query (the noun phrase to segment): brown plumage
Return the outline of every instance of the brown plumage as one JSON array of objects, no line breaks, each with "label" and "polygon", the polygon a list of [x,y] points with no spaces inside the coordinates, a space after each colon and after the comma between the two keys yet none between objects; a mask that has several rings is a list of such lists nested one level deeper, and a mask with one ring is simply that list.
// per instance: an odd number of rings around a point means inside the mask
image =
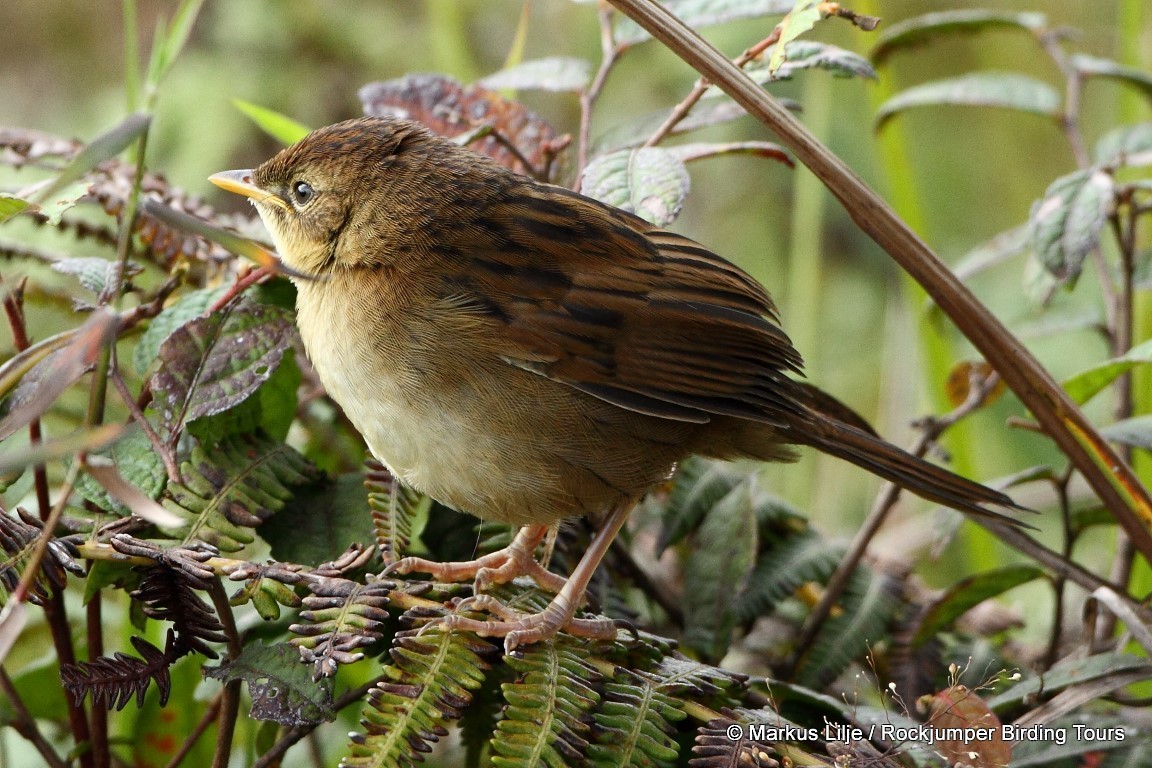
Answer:
[{"label": "brown plumage", "polygon": [[787,461],[793,444],[809,445],[847,460],[925,497],[974,514],[997,514],[987,507],[1013,507],[1009,498],[903,452],[848,417],[831,397],[793,379],[803,361],[781,328],[768,293],[746,273],[702,246],[635,216],[568,190],[527,179],[404,120],[362,117],[319,130],[253,170],[217,174],[212,181],[252,198],[288,267],[312,279],[298,279],[298,323],[306,348],[325,387],[362,433],[373,453],[404,481],[445,503],[480,516],[527,526],[511,551],[459,567],[409,561],[403,566],[487,582],[529,572],[551,588],[558,585],[530,560],[544,527],[571,515],[589,515],[603,530],[570,583],[543,615],[498,621],[453,623],[508,637],[508,646],[548,637],[561,625],[595,635],[607,626],[570,621],[591,571],[633,504],[687,455]]}]

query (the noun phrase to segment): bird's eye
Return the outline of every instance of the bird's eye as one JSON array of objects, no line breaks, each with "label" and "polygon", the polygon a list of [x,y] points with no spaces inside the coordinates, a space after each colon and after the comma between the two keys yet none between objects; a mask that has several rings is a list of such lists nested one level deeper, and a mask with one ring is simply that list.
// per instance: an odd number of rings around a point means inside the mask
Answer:
[{"label": "bird's eye", "polygon": [[296,181],[292,186],[292,194],[295,202],[299,205],[304,205],[311,201],[315,195],[315,192],[311,185],[303,181]]}]

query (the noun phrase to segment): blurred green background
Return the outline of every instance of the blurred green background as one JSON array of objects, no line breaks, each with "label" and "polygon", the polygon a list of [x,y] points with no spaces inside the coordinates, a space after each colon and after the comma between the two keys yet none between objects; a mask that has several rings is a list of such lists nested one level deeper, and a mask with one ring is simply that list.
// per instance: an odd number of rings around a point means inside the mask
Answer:
[{"label": "blurred green background", "polygon": [[[255,165],[278,148],[231,105],[234,98],[256,103],[317,126],[360,114],[356,91],[363,83],[424,71],[443,72],[468,82],[504,66],[523,12],[528,14],[525,58],[560,54],[600,60],[595,4],[553,0],[306,1],[208,0],[182,57],[161,90],[149,151],[149,167],[219,206],[241,211],[240,203],[206,183],[212,171]],[[771,288],[786,326],[808,362],[809,378],[874,420],[879,430],[899,444],[911,440],[910,419],[940,409],[943,381],[926,374],[921,350],[932,346],[949,361],[969,356],[972,350],[912,294],[893,265],[803,169],[791,171],[778,164],[735,156],[692,165],[693,192],[674,227],[745,267]],[[1033,39],[1021,33],[992,31],[896,53],[879,71],[881,82],[836,79],[823,72],[809,72],[771,89],[806,106],[802,118],[864,177],[884,192],[945,260],[953,261],[997,232],[1025,221],[1032,203],[1054,178],[1074,169],[1074,159],[1057,125],[1038,117],[993,110],[926,109],[899,116],[877,136],[872,118],[883,99],[905,86],[975,70],[1012,70],[1061,86],[1058,73]],[[124,113],[124,27],[120,4],[54,0],[7,0],[0,30],[0,125],[29,127],[87,140],[117,122]],[[1152,61],[1152,17],[1143,0],[998,2],[863,0],[848,7],[882,17],[885,25],[928,11],[962,8],[1042,11],[1072,31],[1075,50],[1147,68]],[[594,116],[594,135],[646,113],[670,107],[687,93],[695,74],[659,46],[649,42],[630,51],[615,70]],[[807,455],[798,467],[770,469],[772,481],[828,531],[852,532],[869,506],[878,482],[838,461]],[[948,441],[962,470],[985,479],[1058,458],[1044,438],[1002,426],[1021,407],[1007,396]],[[1103,315],[1091,275],[1045,313],[1024,297],[1022,259],[1016,259],[973,281],[973,287],[1011,327],[1022,332],[1055,318],[1075,323]],[[1089,144],[1111,125],[1149,118],[1148,102],[1112,84],[1091,83],[1081,111]],[[1028,340],[1059,379],[1106,355],[1099,335],[1085,328]],[[710,27],[707,37],[732,56],[771,32],[775,17]],[[574,95],[527,92],[519,96],[562,131],[575,132],[579,108]],[[877,38],[844,22],[819,24],[812,37],[866,54]],[[930,516],[887,537],[893,551],[906,553],[932,534]],[[703,133],[707,139],[769,138],[758,124],[748,118]],[[146,42],[158,16],[172,13],[176,3],[139,1],[139,36]],[[5,279],[29,269],[24,263],[2,262]]]}]

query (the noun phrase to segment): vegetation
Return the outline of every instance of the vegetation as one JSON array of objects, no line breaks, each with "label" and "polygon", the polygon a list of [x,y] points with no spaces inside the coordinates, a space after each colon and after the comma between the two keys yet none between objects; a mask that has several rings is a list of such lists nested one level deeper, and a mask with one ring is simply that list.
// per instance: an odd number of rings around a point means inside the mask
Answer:
[{"label": "vegetation", "polygon": [[[1030,12],[964,5],[917,15],[876,0],[851,7],[805,0],[666,0],[690,29],[706,30],[728,53],[718,54],[644,2],[347,5],[348,17],[310,18],[307,9],[185,0],[156,26],[146,67],[137,59],[148,10],[123,2],[125,109],[90,131],[91,114],[58,96],[55,131],[87,135],[83,142],[0,118],[0,287],[8,330],[0,383],[0,765],[272,765],[716,766],[793,764],[1152,765],[1148,708],[1152,622],[1147,605],[1152,557],[1150,334],[1147,215],[1152,209],[1152,75],[1138,36],[1147,14],[1139,0],[1117,2],[1116,18],[1074,34],[1075,3]],[[523,172],[572,187],[686,232],[744,264],[778,292],[784,318],[813,376],[923,454],[933,453],[1034,508],[1033,531],[974,525],[814,459],[773,469],[690,460],[639,508],[593,584],[590,609],[620,621],[616,641],[595,643],[564,636],[505,657],[498,643],[437,624],[472,588],[390,576],[386,567],[407,553],[456,561],[507,543],[511,531],[450,510],[404,487],[373,459],[317,383],[292,325],[293,287],[266,264],[265,233],[247,209],[223,213],[192,192],[210,172],[258,161],[314,125],[350,116],[333,101],[357,97],[366,113],[401,111]],[[591,533],[578,520],[560,530],[547,555],[566,574]],[[239,51],[268,53],[270,72],[203,77]],[[494,593],[513,608],[537,610],[549,596],[519,581]],[[994,728],[985,738],[917,740],[921,725]],[[411,56],[387,83],[348,79],[360,72]],[[469,23],[506,30],[499,51],[469,38]],[[844,162],[885,183],[891,209]],[[951,258],[948,270],[904,222]],[[420,23],[434,46],[406,43]],[[881,159],[869,165],[875,128]]]}]

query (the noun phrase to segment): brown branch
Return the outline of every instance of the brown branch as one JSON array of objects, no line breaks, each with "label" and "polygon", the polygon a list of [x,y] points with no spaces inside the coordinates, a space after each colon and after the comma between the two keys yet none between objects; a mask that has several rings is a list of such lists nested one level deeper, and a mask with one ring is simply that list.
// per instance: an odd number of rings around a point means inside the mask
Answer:
[{"label": "brown branch", "polygon": [[[1152,562],[1152,499],[1131,471],[1033,355],[977,299],[898,216],[893,209],[783,107],[722,54],[663,7],[648,0],[609,0],[774,132],[781,142],[830,189],[856,224],[916,280],[997,371],[1086,480],[1123,527],[1147,561]],[[1014,546],[1023,546],[1034,552],[1039,545],[1027,535],[981,519],[979,523]],[[1100,579],[1084,572],[1092,583]]]},{"label": "brown branch", "polygon": [[51,768],[68,768],[67,764],[55,751],[50,744],[40,732],[35,720],[27,709],[7,672],[0,666],[0,690],[4,695],[12,709],[15,716],[10,724],[16,732],[32,743],[47,765]]}]

